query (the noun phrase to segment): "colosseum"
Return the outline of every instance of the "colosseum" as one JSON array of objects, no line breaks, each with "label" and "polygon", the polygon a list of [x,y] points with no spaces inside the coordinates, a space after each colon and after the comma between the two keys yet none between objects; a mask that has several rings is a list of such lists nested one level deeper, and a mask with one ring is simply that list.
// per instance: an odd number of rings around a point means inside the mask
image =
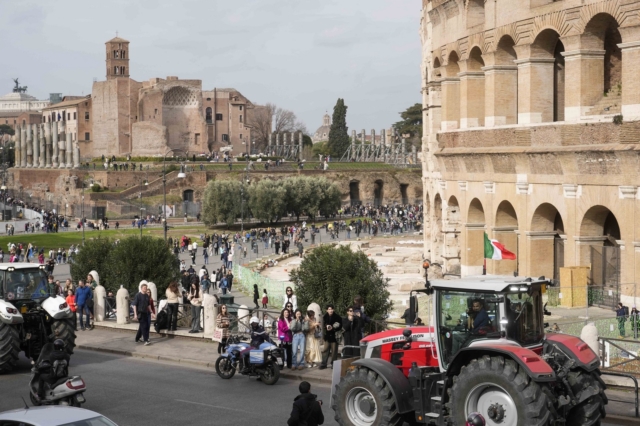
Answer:
[{"label": "colosseum", "polygon": [[483,273],[484,233],[518,255],[516,260],[485,261],[487,273],[559,278],[560,267],[588,267],[587,283],[623,292],[626,300],[637,297],[634,285],[640,277],[640,208],[640,72],[640,0],[423,0],[421,22],[424,133],[423,142],[424,203],[430,218],[425,235],[425,255],[442,264],[445,273],[462,276]]}]

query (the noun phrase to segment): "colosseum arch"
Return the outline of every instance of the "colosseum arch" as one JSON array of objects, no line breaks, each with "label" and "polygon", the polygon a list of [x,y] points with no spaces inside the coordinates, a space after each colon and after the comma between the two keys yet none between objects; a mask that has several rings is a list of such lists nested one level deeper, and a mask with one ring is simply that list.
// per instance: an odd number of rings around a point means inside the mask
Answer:
[{"label": "colosseum arch", "polygon": [[613,212],[607,207],[597,204],[586,211],[580,224],[580,265],[590,265],[590,285],[618,288],[620,282],[621,256],[619,242],[622,238],[619,224]]},{"label": "colosseum arch", "polygon": [[[538,122],[564,121],[565,64],[562,54],[565,50],[559,34],[553,29],[548,28],[541,31],[534,40],[531,46],[531,56],[537,62],[535,68],[539,75],[532,76],[531,103],[532,114],[541,116]],[[534,79],[539,79],[545,81],[553,81],[553,85],[545,84],[540,85],[535,83]]]},{"label": "colosseum arch", "polygon": [[564,225],[562,217],[556,207],[549,203],[542,203],[536,208],[532,217],[530,231],[527,237],[529,246],[528,248],[530,269],[528,275],[551,277],[555,279],[559,279],[559,268],[564,267],[564,244],[565,240],[564,233]]},{"label": "colosseum arch", "polygon": [[[518,247],[519,241],[517,231],[519,226],[516,212],[512,204],[508,201],[504,200],[499,205],[496,212],[493,233],[493,237],[499,241],[509,250],[518,255]],[[519,256],[514,260],[505,260],[492,262],[493,266],[490,270],[496,274],[510,274],[518,270]]]},{"label": "colosseum arch", "polygon": [[432,76],[433,79],[440,79],[442,76],[441,62],[439,58],[435,57],[433,61],[433,65]]},{"label": "colosseum arch", "polygon": [[484,55],[491,58],[491,62],[487,61],[490,65],[485,68],[485,125],[489,127],[512,124],[517,124],[518,112],[518,71],[514,61],[518,59],[514,48],[515,43],[512,37],[508,35],[503,35],[497,44],[495,51]]},{"label": "colosseum arch", "polygon": [[432,231],[431,235],[432,243],[432,254],[431,259],[435,262],[441,262],[444,266],[444,260],[442,256],[444,252],[443,247],[444,236],[442,232],[443,226],[443,220],[442,216],[443,210],[443,204],[442,199],[439,193],[436,193],[434,198],[432,219]]},{"label": "colosseum arch", "polygon": [[458,129],[460,124],[460,79],[457,75],[460,73],[459,58],[457,51],[452,51],[449,55],[447,63],[444,67],[445,75],[441,85],[442,89],[442,118],[441,125],[443,131]]},{"label": "colosseum arch", "polygon": [[461,111],[460,128],[467,128],[484,126],[485,106],[485,75],[482,69],[485,65],[480,47],[474,46],[469,53],[468,59],[466,61],[466,70],[460,74]]},{"label": "colosseum arch", "polygon": [[485,212],[482,203],[478,198],[474,198],[469,205],[468,209],[467,218],[465,225],[466,239],[466,247],[464,247],[465,259],[462,261],[466,268],[465,275],[476,274],[481,274],[483,270],[484,260],[484,244],[485,222]]}]

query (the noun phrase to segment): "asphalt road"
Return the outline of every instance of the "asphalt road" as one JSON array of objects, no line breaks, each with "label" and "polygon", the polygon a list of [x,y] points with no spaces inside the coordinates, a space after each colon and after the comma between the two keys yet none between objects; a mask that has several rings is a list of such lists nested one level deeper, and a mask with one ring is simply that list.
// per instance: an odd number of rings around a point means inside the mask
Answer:
[{"label": "asphalt road", "polygon": [[[72,357],[71,374],[81,375],[87,384],[86,403],[82,407],[96,411],[108,417],[121,426],[133,426],[182,424],[194,426],[216,424],[228,426],[258,424],[285,425],[290,413],[293,399],[298,393],[298,382],[282,379],[272,387],[241,375],[226,381],[218,378],[213,371],[203,369],[187,368],[125,357],[80,350],[76,350]],[[29,401],[28,386],[30,365],[26,359],[22,358],[18,372],[0,376],[0,412],[24,406],[21,397]],[[333,412],[329,407],[329,386],[312,385],[312,390],[324,403],[325,425],[338,425],[333,419]]]}]

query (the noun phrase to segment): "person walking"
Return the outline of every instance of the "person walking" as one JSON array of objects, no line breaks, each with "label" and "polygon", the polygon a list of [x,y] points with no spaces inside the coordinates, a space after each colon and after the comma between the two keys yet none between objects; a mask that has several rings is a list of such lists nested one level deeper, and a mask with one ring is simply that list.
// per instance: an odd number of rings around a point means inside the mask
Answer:
[{"label": "person walking", "polygon": [[321,363],[322,357],[321,350],[322,328],[322,324],[318,322],[315,316],[315,311],[311,310],[308,310],[306,319],[308,324],[308,329],[306,335],[305,346],[306,344],[305,353],[305,360],[309,368],[312,368]]},{"label": "person walking", "polygon": [[355,307],[353,306],[348,308],[347,317],[343,319],[342,323],[344,332],[343,334],[344,340],[344,352],[346,357],[356,357],[360,355],[359,348],[360,337],[362,326],[362,321],[360,317],[355,314]]},{"label": "person walking", "polygon": [[290,417],[287,421],[287,426],[316,426],[324,424],[324,416],[322,410],[322,401],[317,399],[316,395],[310,393],[311,387],[310,382],[304,381],[299,384],[299,390],[300,394],[294,399],[293,408]]},{"label": "person walking", "polygon": [[80,330],[85,331],[85,324],[83,320],[83,316],[86,315],[86,326],[90,328],[90,310],[87,304],[87,302],[93,298],[92,292],[90,287],[86,286],[84,280],[79,280],[78,284],[78,288],[76,292],[76,304],[80,319]]},{"label": "person walking", "polygon": [[326,369],[329,357],[329,353],[331,353],[331,366],[337,358],[338,354],[338,344],[336,336],[336,332],[342,329],[342,319],[339,315],[335,313],[333,304],[328,304],[326,307],[326,313],[323,317],[323,321],[325,329],[324,332],[325,349],[322,353],[322,361],[319,369]]},{"label": "person walking", "polygon": [[134,316],[139,322],[139,326],[135,338],[135,342],[139,344],[141,337],[143,340],[145,345],[149,345],[149,334],[150,326],[149,322],[150,300],[147,290],[147,285],[143,283],[140,287],[140,291],[136,294],[132,302]]},{"label": "person walking", "polygon": [[309,329],[309,323],[304,317],[300,309],[296,309],[292,320],[290,326],[292,334],[292,369],[304,370],[305,366],[305,350],[306,334]]},{"label": "person walking", "polygon": [[191,304],[192,316],[192,328],[188,333],[198,333],[202,331],[202,329],[200,326],[200,316],[202,308],[202,299],[199,286],[196,282],[192,282],[188,298]]},{"label": "person walking", "polygon": [[616,310],[616,317],[618,324],[619,333],[621,338],[625,338],[625,326],[627,314],[627,308],[620,302]]},{"label": "person walking", "polygon": [[176,281],[171,281],[168,287],[165,292],[165,296],[167,297],[167,301],[168,331],[177,331],[177,317],[178,313],[180,296],[180,292]]},{"label": "person walking", "polygon": [[230,333],[230,318],[228,312],[227,306],[223,303],[220,307],[220,312],[217,316],[216,321],[216,327],[222,330],[221,341],[218,346],[218,354],[221,354],[223,351]]},{"label": "person walking", "polygon": [[285,349],[286,361],[287,366],[290,370],[292,367],[292,332],[290,328],[292,319],[291,316],[291,311],[285,307],[281,312],[278,322],[277,329],[278,327],[278,337],[281,343],[281,347]]},{"label": "person walking", "polygon": [[262,306],[264,309],[268,308],[268,304],[269,300],[268,296],[267,291],[266,289],[263,289]]},{"label": "person walking", "polygon": [[636,306],[633,306],[629,317],[631,325],[631,329],[634,335],[635,340],[636,339],[638,338],[638,334],[640,331],[640,313],[637,309]]},{"label": "person walking", "polygon": [[260,297],[258,288],[257,284],[254,284],[253,289],[253,301],[255,305],[255,308],[258,309],[260,308],[258,301]]}]

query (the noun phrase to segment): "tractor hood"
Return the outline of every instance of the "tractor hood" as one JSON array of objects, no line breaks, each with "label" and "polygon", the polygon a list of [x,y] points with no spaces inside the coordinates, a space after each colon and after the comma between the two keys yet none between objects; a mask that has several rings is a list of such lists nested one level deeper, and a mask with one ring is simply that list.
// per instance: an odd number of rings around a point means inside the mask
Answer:
[{"label": "tractor hood", "polygon": [[[396,329],[393,329],[369,335],[364,338],[360,341],[360,345],[377,346],[393,342],[406,340],[403,334],[405,328],[400,328]],[[412,340],[415,342],[421,341],[430,342],[435,338],[434,333],[434,328],[429,326],[418,326],[416,327],[411,327],[412,335]]]},{"label": "tractor hood", "polygon": [[7,324],[20,324],[24,322],[24,320],[18,309],[14,305],[7,301],[0,299],[0,322]]},{"label": "tractor hood", "polygon": [[72,313],[66,301],[63,297],[59,296],[49,297],[42,302],[42,307],[53,319],[57,320],[72,317]]}]

